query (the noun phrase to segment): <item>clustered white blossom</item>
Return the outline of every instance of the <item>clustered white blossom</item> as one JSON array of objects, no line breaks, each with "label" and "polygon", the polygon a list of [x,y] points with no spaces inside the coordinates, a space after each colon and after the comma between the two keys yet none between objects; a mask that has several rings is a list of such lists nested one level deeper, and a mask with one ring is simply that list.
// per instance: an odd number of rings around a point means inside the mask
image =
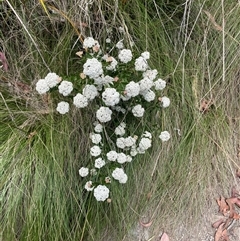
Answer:
[{"label": "clustered white blossom", "polygon": [[[145,112],[145,104],[149,107],[149,102],[155,104],[156,96],[159,101],[161,107],[165,108],[170,105],[170,98],[158,93],[164,90],[166,86],[166,81],[157,77],[159,72],[155,69],[151,69],[148,63],[151,54],[147,51],[142,53],[134,61],[132,50],[124,48],[123,39],[114,45],[118,53],[116,58],[110,55],[111,51],[107,54],[103,54],[98,41],[91,37],[86,37],[83,42],[83,47],[90,53],[85,62],[80,76],[86,83],[81,90],[75,91],[73,83],[67,80],[63,80],[55,73],[48,73],[44,79],[39,79],[36,85],[36,90],[40,95],[45,94],[53,88],[58,89],[60,96],[70,99],[68,102],[64,101],[59,102],[56,109],[61,115],[69,112],[70,102],[77,108],[85,108],[94,103],[96,108],[94,114],[97,120],[93,124],[93,129],[89,135],[92,145],[89,152],[91,160],[87,166],[93,165],[90,167],[80,167],[79,174],[82,178],[89,177],[84,187],[87,192],[92,192],[97,201],[103,201],[108,200],[110,193],[109,186],[111,182],[111,176],[121,184],[127,183],[128,177],[123,168],[126,164],[131,162],[136,155],[145,153],[152,147],[152,134],[146,131],[138,136],[129,134],[126,122],[131,118],[139,119],[143,117]],[[130,78],[117,74],[121,73],[121,66],[132,67]],[[162,131],[159,136],[163,143],[170,139],[170,133],[167,131]],[[98,176],[100,172],[105,172],[101,182],[93,181]],[[109,169],[104,167],[112,163],[115,169]],[[111,44],[111,39],[107,37],[106,42],[110,48]],[[137,80],[136,76],[142,76]]]}]

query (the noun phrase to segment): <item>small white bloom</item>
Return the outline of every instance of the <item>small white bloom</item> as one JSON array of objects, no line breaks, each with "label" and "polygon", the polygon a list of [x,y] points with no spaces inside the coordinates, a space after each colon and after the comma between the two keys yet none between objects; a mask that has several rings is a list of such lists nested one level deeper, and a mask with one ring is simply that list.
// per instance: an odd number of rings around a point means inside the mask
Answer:
[{"label": "small white bloom", "polygon": [[94,190],[94,197],[95,197],[97,201],[105,201],[109,196],[109,192],[110,192],[108,188],[104,185],[98,185]]},{"label": "small white bloom", "polygon": [[118,62],[114,57],[110,57],[112,58],[112,62],[111,60],[110,65],[106,66],[107,71],[108,70],[115,71],[118,64]]},{"label": "small white bloom", "polygon": [[78,108],[83,108],[87,106],[88,104],[88,99],[84,96],[82,94],[78,93],[73,99],[73,104]]},{"label": "small white bloom", "polygon": [[125,134],[125,130],[126,124],[123,122],[122,121],[120,125],[116,127],[114,132],[116,135],[123,136]]},{"label": "small white bloom", "polygon": [[150,53],[147,51],[144,52],[140,55],[146,60],[150,58]]},{"label": "small white bloom", "polygon": [[97,110],[96,115],[96,116],[99,121],[104,123],[109,121],[111,120],[112,110],[107,107],[101,107]]},{"label": "small white bloom", "polygon": [[117,157],[118,157],[118,153],[116,151],[112,150],[113,151],[109,151],[106,155],[107,155],[107,159],[110,161],[116,161]]},{"label": "small white bloom", "polygon": [[139,81],[140,91],[143,92],[150,89],[153,85],[153,81],[148,78],[143,78],[143,79]]},{"label": "small white bloom", "polygon": [[103,74],[102,63],[97,60],[96,58],[91,58],[93,59],[87,59],[86,63],[83,66],[84,69],[83,72],[85,75],[89,76],[89,78],[93,78],[93,79],[98,77]]},{"label": "small white bloom", "polygon": [[99,123],[94,127],[94,131],[98,133],[99,133],[103,131],[103,126]]},{"label": "small white bloom", "polygon": [[125,174],[123,169],[121,168],[116,168],[112,173],[113,178],[119,181],[119,183],[123,183],[122,184],[126,183],[128,178],[126,174]]},{"label": "small white bloom", "polygon": [[152,143],[151,139],[143,137],[140,141],[140,142],[137,149],[138,153],[142,153],[141,154],[145,153],[145,151],[151,147],[151,143]]},{"label": "small white bloom", "polygon": [[106,43],[111,43],[111,39],[110,38],[106,38]]},{"label": "small white bloom", "polygon": [[122,153],[118,153],[117,160],[118,163],[122,164],[126,162],[127,162],[127,158],[126,154]]},{"label": "small white bloom", "polygon": [[124,173],[119,180],[119,183],[124,184],[127,182],[128,178],[128,176]]},{"label": "small white bloom", "polygon": [[129,155],[127,155],[127,160],[125,161],[130,162],[132,161],[132,157]]},{"label": "small white bloom", "polygon": [[113,178],[117,180],[121,179],[121,177],[125,174],[123,169],[121,168],[117,168],[119,167],[115,168],[113,172],[112,173]]},{"label": "small white bloom", "polygon": [[64,96],[68,96],[72,91],[73,89],[73,84],[71,82],[63,80],[59,86],[58,85],[59,93],[60,93]]},{"label": "small white bloom", "polygon": [[165,131],[161,132],[161,134],[159,136],[160,139],[164,142],[169,140],[170,138],[170,133],[168,131]]},{"label": "small white bloom", "polygon": [[148,67],[148,63],[147,63],[146,59],[145,59],[141,56],[135,60],[135,70],[138,71],[146,71]]},{"label": "small white bloom", "polygon": [[133,115],[136,117],[142,117],[145,111],[143,107],[139,104],[135,106],[134,106],[132,110]]},{"label": "small white bloom", "polygon": [[56,86],[61,80],[61,78],[55,73],[48,73],[46,77],[45,78],[46,81],[48,86],[50,87],[48,88],[52,88]]},{"label": "small white bloom", "polygon": [[156,90],[163,90],[166,86],[166,81],[162,80],[163,79],[159,79],[155,81],[154,84]]},{"label": "small white bloom", "polygon": [[97,144],[99,144],[101,142],[102,138],[100,134],[90,133],[90,138],[92,141],[92,143]]},{"label": "small white bloom", "polygon": [[119,26],[121,27],[118,28],[119,32],[124,33],[124,27]]},{"label": "small white bloom", "polygon": [[108,106],[113,106],[119,103],[120,99],[120,95],[116,90],[115,88],[106,88],[104,92],[102,94],[102,99],[104,103]]},{"label": "small white bloom", "polygon": [[97,42],[98,41],[93,40],[95,39],[91,37],[88,37],[84,39],[83,43],[83,47],[86,48],[91,48],[95,46]]},{"label": "small white bloom", "polygon": [[101,158],[97,158],[95,161],[95,168],[98,168],[99,169],[105,165],[105,161]]},{"label": "small white bloom", "polygon": [[92,191],[94,188],[94,186],[92,186],[92,181],[88,181],[88,183],[87,181],[84,187],[87,191]]},{"label": "small white bloom", "polygon": [[45,79],[40,79],[36,84],[36,91],[40,94],[45,94],[50,89]]},{"label": "small white bloom", "polygon": [[97,95],[98,97],[98,92],[97,88],[93,85],[89,85],[87,84],[83,89],[83,95],[89,100],[93,100]]},{"label": "small white bloom", "polygon": [[154,100],[156,95],[155,94],[152,90],[148,89],[150,90],[147,90],[141,93],[141,94],[146,101],[149,102],[153,101]]},{"label": "small white bloom", "polygon": [[131,61],[133,56],[131,50],[127,49],[123,49],[121,50],[120,51],[118,57],[122,63],[127,63]]},{"label": "small white bloom", "polygon": [[86,177],[89,173],[89,169],[84,167],[81,167],[79,170],[79,175],[82,177]]},{"label": "small white bloom", "polygon": [[94,156],[95,157],[100,155],[101,154],[101,150],[99,146],[95,145],[96,146],[91,147],[90,152],[91,156]]},{"label": "small white bloom", "polygon": [[130,154],[132,156],[136,156],[138,153],[136,145],[134,145],[131,147]]},{"label": "small white bloom", "polygon": [[124,40],[120,40],[116,45],[116,48],[120,49],[119,50],[124,48],[123,41]]},{"label": "small white bloom", "polygon": [[147,70],[143,73],[143,77],[146,78],[147,78],[153,81],[156,77],[158,73],[159,72],[155,69],[153,70]]},{"label": "small white bloom", "polygon": [[117,138],[116,143],[117,147],[123,149],[126,147],[125,142],[125,138],[121,137],[119,138]]},{"label": "small white bloom", "polygon": [[134,82],[135,81],[132,81],[130,82],[126,85],[124,93],[125,91],[126,95],[126,96],[130,97],[134,97],[138,95],[139,95],[140,89],[140,88],[139,84]]},{"label": "small white bloom", "polygon": [[63,101],[59,103],[58,104],[56,109],[60,114],[64,114],[67,113],[69,110],[69,103],[68,103],[64,101]]},{"label": "small white bloom", "polygon": [[136,143],[136,139],[130,136],[129,136],[125,138],[124,141],[126,147],[130,147],[134,145]]},{"label": "small white bloom", "polygon": [[164,96],[165,97],[162,97],[160,98],[162,103],[162,107],[165,108],[169,106],[170,104],[170,99],[169,98]]}]

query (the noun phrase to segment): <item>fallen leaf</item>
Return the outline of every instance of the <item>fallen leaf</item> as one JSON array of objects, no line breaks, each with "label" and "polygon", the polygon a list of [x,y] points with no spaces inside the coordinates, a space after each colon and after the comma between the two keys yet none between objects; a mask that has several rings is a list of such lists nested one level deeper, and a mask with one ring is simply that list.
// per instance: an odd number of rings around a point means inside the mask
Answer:
[{"label": "fallen leaf", "polygon": [[214,237],[214,241],[229,241],[228,235],[227,233],[227,229],[224,229],[224,223],[222,223],[218,228],[216,232]]},{"label": "fallen leaf", "polygon": [[164,234],[162,235],[160,241],[170,241],[169,237],[166,233],[162,233]]},{"label": "fallen leaf", "polygon": [[217,198],[217,202],[219,206],[219,211],[225,216],[227,216],[229,209],[229,207],[227,203],[226,202],[225,198],[221,196],[218,200]]},{"label": "fallen leaf", "polygon": [[202,99],[200,104],[199,111],[201,112],[205,112],[209,111],[210,106],[213,104],[213,101],[211,100]]},{"label": "fallen leaf", "polygon": [[212,226],[213,228],[217,228],[223,223],[225,223],[225,220],[223,218],[213,223]]}]

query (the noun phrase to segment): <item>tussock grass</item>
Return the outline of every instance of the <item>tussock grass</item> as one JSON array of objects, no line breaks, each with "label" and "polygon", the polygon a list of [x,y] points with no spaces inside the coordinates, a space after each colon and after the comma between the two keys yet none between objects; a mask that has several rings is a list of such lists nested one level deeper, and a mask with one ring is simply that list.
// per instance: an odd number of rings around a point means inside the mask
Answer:
[{"label": "tussock grass", "polygon": [[[237,159],[237,145],[239,145],[239,113],[240,93],[238,60],[239,56],[239,10],[234,3],[227,2],[221,5],[212,1],[177,1],[161,4],[156,1],[94,1],[92,6],[72,0],[67,2],[61,1],[54,5],[47,2],[48,15],[44,10],[39,1],[24,2],[23,5],[16,1],[2,3],[0,15],[3,26],[0,32],[1,48],[6,52],[10,70],[7,74],[1,70],[0,127],[1,133],[0,137],[1,209],[3,215],[1,222],[3,240],[139,240],[142,233],[137,232],[138,221],[145,219],[154,221],[143,241],[157,236],[163,231],[168,231],[173,240],[185,240],[198,232],[191,233],[191,228],[200,223],[199,218],[217,210],[212,207],[215,197],[229,194],[230,188],[239,184],[235,177],[235,169],[239,168],[239,159]],[[151,67],[159,69],[159,76],[166,79],[169,84],[164,93],[171,98],[172,104],[168,109],[153,115],[145,122],[146,128],[154,124],[158,130],[163,129],[170,131],[172,135],[171,141],[159,144],[156,135],[154,148],[149,153],[136,159],[126,169],[130,180],[123,186],[112,182],[112,203],[98,203],[82,189],[84,184],[78,174],[78,170],[88,159],[89,137],[85,134],[90,132],[91,109],[86,113],[72,111],[70,115],[59,118],[52,111],[52,103],[38,98],[34,90],[35,81],[51,70],[61,75],[77,76],[80,72],[75,52],[81,48],[81,39],[85,36],[91,35],[103,42],[108,34],[107,29],[112,28],[111,38],[116,41],[124,36],[118,31],[118,26],[123,26],[125,31],[125,39],[129,44],[132,40],[136,43],[139,52],[146,50],[151,51]],[[213,103],[207,112],[201,112],[200,108],[203,98]],[[15,88],[18,81],[25,84],[25,89]],[[187,229],[185,233],[178,231]]]}]

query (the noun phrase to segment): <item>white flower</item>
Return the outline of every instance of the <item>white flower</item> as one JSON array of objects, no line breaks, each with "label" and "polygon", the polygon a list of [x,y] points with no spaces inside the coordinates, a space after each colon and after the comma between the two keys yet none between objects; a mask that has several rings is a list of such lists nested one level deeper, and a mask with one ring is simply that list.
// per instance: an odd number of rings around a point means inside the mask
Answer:
[{"label": "white flower", "polygon": [[108,70],[115,71],[118,63],[116,59],[113,57],[111,57],[111,60],[110,65],[106,66],[107,71]]},{"label": "white flower", "polygon": [[59,103],[58,104],[56,109],[60,114],[64,114],[67,113],[69,110],[69,103],[68,103],[64,101],[63,101]]},{"label": "white flower", "polygon": [[45,94],[50,89],[45,79],[40,79],[36,84],[36,91],[40,94]]},{"label": "white flower", "polygon": [[107,155],[107,159],[110,161],[116,161],[117,157],[118,157],[118,153],[116,151],[112,150],[113,151],[109,151],[106,155]]},{"label": "white flower", "polygon": [[99,144],[101,142],[102,138],[100,134],[90,133],[90,138],[92,141],[92,143],[97,144]]},{"label": "white flower", "polygon": [[124,48],[123,41],[124,40],[120,40],[116,45],[116,48],[120,49],[119,50]]},{"label": "white flower", "polygon": [[126,124],[123,122],[121,122],[119,126],[116,127],[114,132],[116,135],[123,136],[125,134],[125,130]]},{"label": "white flower", "polygon": [[104,185],[98,185],[94,190],[94,197],[95,197],[97,201],[105,201],[109,196],[109,192],[110,192],[108,188]]},{"label": "white flower", "polygon": [[106,43],[111,43],[111,39],[110,38],[106,38],[105,42],[106,40]]},{"label": "white flower", "polygon": [[158,73],[159,72],[155,69],[153,70],[148,70],[143,73],[143,77],[146,78],[147,78],[153,81],[156,77]]},{"label": "white flower", "polygon": [[130,162],[132,161],[132,157],[129,155],[127,155],[127,160],[125,161]]},{"label": "white flower", "polygon": [[119,183],[124,184],[127,182],[128,178],[126,174],[124,173],[120,179],[119,178]]},{"label": "white flower", "polygon": [[102,132],[103,130],[103,126],[102,125],[98,123],[94,128],[94,131],[98,133]]},{"label": "white flower", "polygon": [[58,85],[59,93],[63,94],[63,96],[67,96],[72,92],[73,88],[73,84],[71,82],[67,81],[64,80],[64,82],[63,80],[59,86]]},{"label": "white flower", "polygon": [[82,94],[78,93],[73,99],[73,104],[78,108],[83,108],[87,106],[88,104],[88,99],[84,96]]},{"label": "white flower", "polygon": [[124,143],[126,147],[130,147],[134,145],[136,143],[136,139],[130,136],[129,136],[124,139]]},{"label": "white flower", "polygon": [[140,89],[140,88],[139,84],[134,82],[135,81],[132,81],[128,83],[125,88],[125,91],[124,91],[127,96],[130,97],[134,97],[138,95],[139,95]]},{"label": "white flower", "polygon": [[61,78],[55,73],[48,73],[46,77],[45,78],[46,81],[48,86],[50,87],[48,88],[52,88],[56,86],[61,80]]},{"label": "white flower", "polygon": [[148,63],[147,63],[146,59],[145,59],[141,56],[135,60],[135,70],[138,71],[146,71],[148,67]]},{"label": "white flower", "polygon": [[119,183],[123,183],[122,184],[126,183],[128,178],[126,174],[125,174],[123,169],[121,168],[116,168],[112,173],[113,178],[119,181]]},{"label": "white flower", "polygon": [[98,41],[94,40],[94,38],[90,37],[88,37],[84,39],[83,43],[83,47],[86,48],[91,48],[98,44]]},{"label": "white flower", "polygon": [[79,175],[82,177],[86,177],[89,173],[89,169],[84,167],[81,167],[79,170]]},{"label": "white flower", "polygon": [[116,90],[115,88],[106,88],[104,92],[102,94],[102,99],[104,103],[108,106],[113,106],[119,103],[120,99],[120,95]]},{"label": "white flower", "polygon": [[140,55],[146,60],[150,58],[150,53],[147,51],[144,52]]},{"label": "white flower", "polygon": [[134,106],[132,110],[133,115],[136,117],[142,117],[143,115],[145,110],[144,109],[139,103],[138,105]]},{"label": "white flower", "polygon": [[160,139],[164,142],[169,140],[170,138],[170,133],[168,131],[165,131],[161,132],[161,134],[159,136]]},{"label": "white flower", "polygon": [[119,167],[115,168],[113,172],[112,173],[113,178],[117,180],[121,179],[121,177],[125,174],[123,169],[121,168],[117,168]]},{"label": "white flower", "polygon": [[92,181],[88,181],[88,183],[87,181],[84,187],[87,191],[92,191],[94,188],[94,186],[92,186]]},{"label": "white flower", "polygon": [[110,109],[107,107],[101,107],[97,110],[96,115],[96,116],[99,121],[104,123],[110,121],[111,119],[112,112],[111,109]]},{"label": "white flower", "polygon": [[156,90],[163,90],[166,86],[166,81],[162,80],[163,79],[159,79],[155,81],[154,84]]},{"label": "white flower", "polygon": [[151,139],[143,137],[140,141],[140,142],[137,149],[138,153],[145,153],[145,151],[151,147],[151,143],[152,143]]},{"label": "white flower", "polygon": [[117,147],[123,149],[126,147],[125,142],[125,138],[121,137],[119,138],[117,138],[116,143]]},{"label": "white flower", "polygon": [[143,78],[143,79],[139,81],[140,91],[143,92],[149,89],[153,86],[153,81],[148,78]]},{"label": "white flower", "polygon": [[131,156],[136,156],[138,153],[136,146],[137,145],[133,145],[131,148],[130,153]]},{"label": "white flower", "polygon": [[131,50],[127,49],[124,49],[120,50],[118,57],[122,63],[127,63],[131,61],[132,59],[132,54]]},{"label": "white flower", "polygon": [[95,145],[96,146],[91,147],[90,152],[91,156],[94,156],[95,157],[100,155],[101,154],[101,150],[99,146]]},{"label": "white flower", "polygon": [[98,168],[99,169],[105,165],[105,161],[101,158],[97,158],[95,161],[95,168]]},{"label": "white flower", "polygon": [[126,154],[122,153],[118,153],[117,160],[118,163],[122,164],[126,162],[127,162],[127,158]]},{"label": "white flower", "polygon": [[150,90],[147,90],[141,93],[141,94],[146,101],[149,102],[153,101],[154,100],[156,95],[155,94],[152,90],[148,89]]},{"label": "white flower", "polygon": [[89,85],[87,84],[83,89],[83,94],[88,100],[92,100],[98,95],[98,91],[96,87],[93,85]]},{"label": "white flower", "polygon": [[99,77],[102,73],[103,75],[102,63],[97,60],[96,58],[91,58],[93,59],[87,59],[86,63],[83,66],[84,69],[83,72],[85,75],[89,76],[89,78],[94,78],[92,79]]},{"label": "white flower", "polygon": [[162,97],[160,98],[162,103],[162,107],[165,108],[169,106],[170,104],[170,99],[169,98],[164,96],[165,97]]}]

